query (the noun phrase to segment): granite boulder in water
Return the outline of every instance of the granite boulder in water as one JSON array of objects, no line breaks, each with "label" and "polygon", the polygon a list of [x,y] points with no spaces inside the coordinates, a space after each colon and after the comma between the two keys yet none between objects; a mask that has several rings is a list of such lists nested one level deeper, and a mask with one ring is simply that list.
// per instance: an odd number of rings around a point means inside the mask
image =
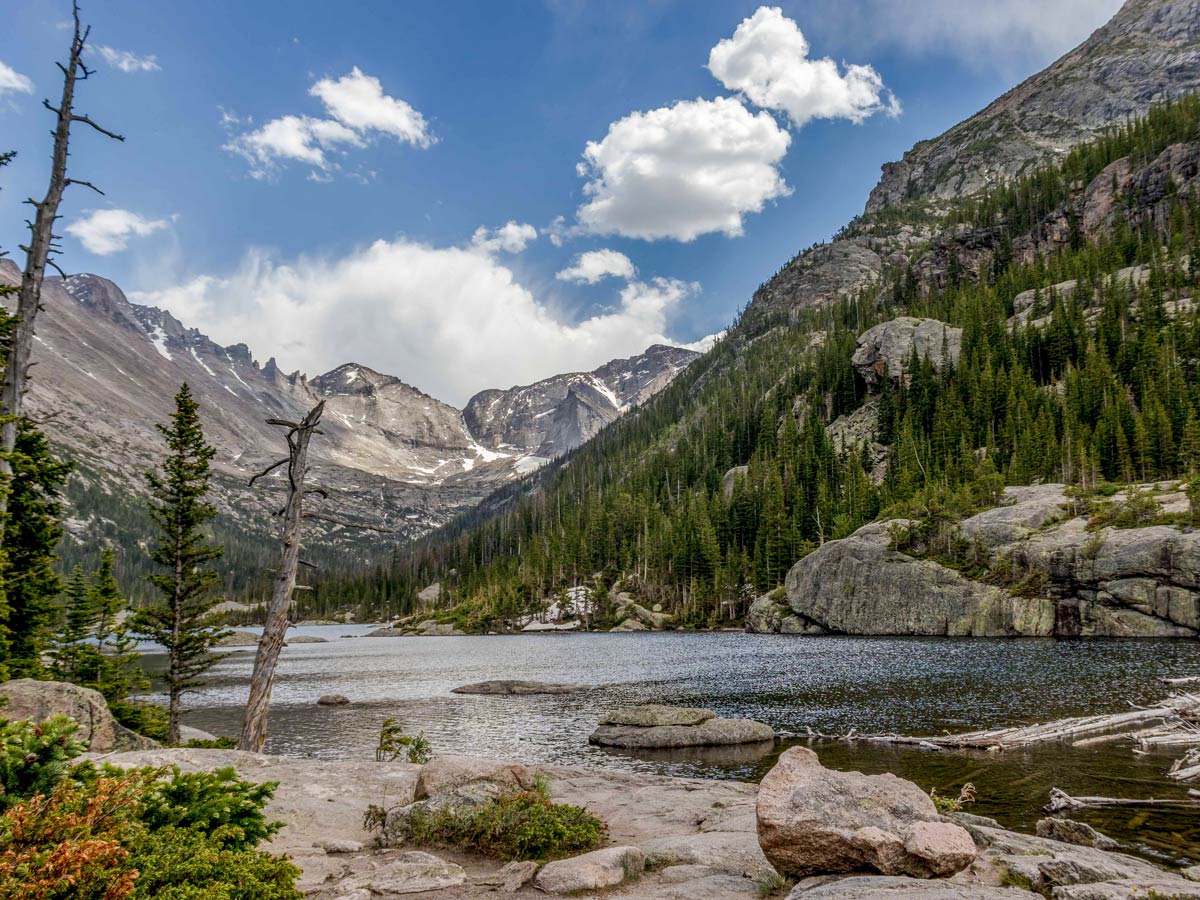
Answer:
[{"label": "granite boulder in water", "polygon": [[718,718],[713,710],[648,704],[641,706],[620,708],[609,712],[588,739],[593,744],[633,749],[663,749],[760,743],[772,741],[775,735],[769,726],[752,720]]}]

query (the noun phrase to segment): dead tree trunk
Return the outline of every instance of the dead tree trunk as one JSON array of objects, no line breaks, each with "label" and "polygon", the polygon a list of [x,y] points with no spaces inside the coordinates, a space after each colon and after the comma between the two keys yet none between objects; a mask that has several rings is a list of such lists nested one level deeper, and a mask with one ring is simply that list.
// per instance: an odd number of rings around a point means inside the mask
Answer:
[{"label": "dead tree trunk", "polygon": [[19,419],[22,415],[36,320],[47,264],[62,272],[50,257],[59,251],[56,243],[58,236],[53,231],[63,193],[70,184],[79,184],[103,193],[91,183],[70,178],[66,176],[70,130],[73,123],[80,122],[115,140],[124,141],[123,137],[102,127],[86,116],[74,112],[76,83],[89,77],[93,71],[84,64],[82,57],[90,30],[81,26],[77,3],[73,9],[74,30],[67,64],[58,64],[64,78],[62,94],[58,108],[45,99],[42,104],[57,116],[54,138],[51,175],[46,196],[39,202],[31,198],[25,201],[36,209],[33,221],[27,222],[31,235],[30,244],[21,246],[27,257],[18,294],[16,316],[0,398],[0,480],[5,486],[0,492],[0,516],[7,512],[8,496],[7,484],[12,476],[11,455],[15,447]]},{"label": "dead tree trunk", "polygon": [[260,753],[265,742],[270,699],[277,662],[286,635],[300,558],[303,501],[308,491],[305,487],[308,445],[312,434],[320,432],[318,426],[324,405],[322,400],[298,423],[275,419],[268,420],[268,424],[283,426],[288,429],[286,437],[290,456],[276,462],[250,480],[250,484],[282,465],[287,464],[288,488],[286,505],[282,511],[281,538],[281,562],[275,580],[262,636],[258,645],[238,749]]}]

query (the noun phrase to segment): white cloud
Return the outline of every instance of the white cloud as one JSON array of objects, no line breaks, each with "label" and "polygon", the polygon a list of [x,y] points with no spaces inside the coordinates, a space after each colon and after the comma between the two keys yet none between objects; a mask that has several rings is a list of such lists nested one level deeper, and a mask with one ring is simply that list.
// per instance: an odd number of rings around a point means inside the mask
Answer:
[{"label": "white cloud", "polygon": [[632,279],[636,273],[634,265],[627,256],[617,251],[608,248],[585,252],[577,256],[571,265],[555,274],[558,280],[580,283],[594,284],[607,277],[615,277],[627,280]]},{"label": "white cloud", "polygon": [[791,193],[777,167],[790,145],[790,136],[767,112],[751,113],[735,98],[678,102],[672,106],[631,114],[611,124],[603,140],[587,144],[577,172],[589,180],[583,189],[588,199],[576,212],[583,230],[648,239],[671,238],[685,242],[712,231],[734,236],[742,234],[744,214],[760,212],[766,202]]},{"label": "white cloud", "polygon": [[129,51],[121,50],[106,45],[97,45],[94,49],[98,52],[107,64],[125,73],[132,73],[156,71],[160,69],[155,55],[140,57]]},{"label": "white cloud", "polygon": [[716,343],[724,338],[726,334],[726,329],[709,335],[690,343],[679,345],[687,349],[700,353],[705,353],[713,347]]},{"label": "white cloud", "polygon": [[863,0],[855,5],[832,1],[820,14],[822,31],[832,38],[839,34],[851,36],[860,47],[895,45],[915,54],[936,53],[954,57],[977,69],[998,69],[1014,77],[1041,67],[1083,41],[1122,7],[1122,0],[992,0],[969,4],[958,0]]},{"label": "white cloud", "polygon": [[492,229],[481,226],[472,235],[472,245],[488,253],[503,252],[516,254],[523,251],[528,243],[536,239],[538,235],[537,229],[532,225],[509,220],[505,225]]},{"label": "white cloud", "polygon": [[374,130],[389,134],[403,143],[410,143],[422,148],[428,148],[434,141],[423,115],[404,101],[384,94],[380,81],[354,67],[350,74],[335,80],[327,78],[318,81],[310,90],[310,94],[321,99],[332,116],[345,125],[362,132]]},{"label": "white cloud", "polygon": [[756,106],[785,112],[796,127],[802,127],[813,118],[845,118],[857,123],[878,112],[899,114],[899,102],[884,86],[881,76],[869,65],[846,64],[843,72],[833,59],[809,59],[809,44],[795,22],[784,16],[780,8],[763,6],[739,24],[732,37],[721,40],[710,52],[708,69],[727,88],[741,93]]},{"label": "white cloud", "polygon": [[68,225],[65,230],[77,238],[89,252],[98,255],[108,255],[125,249],[132,238],[148,235],[167,227],[168,219],[150,220],[136,213],[122,209],[91,210],[82,218]]},{"label": "white cloud", "polygon": [[0,95],[11,92],[18,93],[33,93],[33,82],[27,77],[19,73],[0,60]]},{"label": "white cloud", "polygon": [[286,264],[257,251],[248,253],[238,271],[228,276],[201,276],[174,288],[132,295],[137,302],[163,306],[223,343],[246,342],[260,353],[287,355],[286,364],[319,373],[351,360],[394,374],[458,406],[479,389],[529,383],[561,372],[587,370],[613,358],[635,355],[653,343],[673,343],[665,334],[669,314],[699,286],[671,279],[658,278],[627,283],[615,298],[615,306],[578,321],[533,296],[496,257],[471,247],[437,247],[405,240],[379,241],[368,247],[333,259],[301,258]]},{"label": "white cloud", "polygon": [[[339,167],[330,157],[331,152],[344,153],[347,148],[362,148],[380,133],[426,149],[435,141],[422,115],[404,101],[385,95],[378,79],[365,74],[355,66],[350,74],[338,79],[322,79],[311,88],[310,94],[322,100],[331,118],[320,118],[304,115],[285,115],[269,121],[257,129],[234,135],[222,148],[247,160],[252,178],[265,179],[276,174],[282,162],[294,161],[312,166],[308,179],[323,182],[332,180],[331,172]],[[241,119],[221,107],[222,125],[229,129],[249,122],[250,118]]]}]

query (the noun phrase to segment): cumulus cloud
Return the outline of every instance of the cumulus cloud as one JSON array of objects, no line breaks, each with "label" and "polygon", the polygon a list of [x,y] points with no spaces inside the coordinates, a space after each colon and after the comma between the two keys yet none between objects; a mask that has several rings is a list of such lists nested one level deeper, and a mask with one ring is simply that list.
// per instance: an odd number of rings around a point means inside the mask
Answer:
[{"label": "cumulus cloud", "polygon": [[29,78],[19,73],[0,60],[0,96],[6,93],[33,93],[33,83]]},{"label": "cumulus cloud", "polygon": [[[311,165],[310,180],[328,181],[337,165],[330,157],[330,153],[343,153],[350,148],[362,148],[381,134],[426,149],[435,141],[423,116],[405,101],[384,94],[380,81],[354,67],[350,74],[338,79],[322,78],[308,92],[322,101],[330,118],[288,114],[269,121],[259,128],[234,135],[222,148],[241,156],[249,163],[251,176],[260,179],[271,178],[278,170],[282,161],[293,161]],[[231,128],[247,122],[222,109],[222,125]]]},{"label": "cumulus cloud", "polygon": [[66,226],[66,231],[78,239],[89,252],[98,255],[108,255],[125,249],[132,238],[145,236],[166,228],[169,223],[166,219],[150,220],[132,211],[121,209],[90,210],[80,219]]},{"label": "cumulus cloud", "polygon": [[104,61],[110,66],[126,73],[134,73],[156,71],[160,69],[156,55],[138,56],[131,52],[103,45],[97,45],[94,49],[98,52]]},{"label": "cumulus cloud", "polygon": [[784,112],[798,129],[814,118],[845,118],[857,123],[878,112],[897,115],[900,108],[897,99],[884,86],[881,76],[871,65],[848,64],[841,67],[831,58],[809,59],[809,44],[796,23],[775,7],[760,7],[754,14],[740,23],[731,38],[723,39],[710,51],[708,69],[727,89],[739,92],[756,106]]},{"label": "cumulus cloud", "polygon": [[537,229],[532,225],[510,221],[504,225],[492,230],[481,226],[472,235],[472,245],[488,253],[503,252],[516,254],[523,251],[528,243],[536,239],[538,235]]},{"label": "cumulus cloud", "polygon": [[697,285],[663,277],[627,283],[614,299],[614,306],[579,321],[533,296],[496,257],[469,247],[437,247],[405,240],[381,241],[336,259],[303,258],[282,263],[261,252],[249,252],[237,272],[222,276],[206,275],[171,288],[132,295],[137,302],[164,307],[225,343],[246,342],[263,355],[287,348],[286,364],[319,373],[351,360],[394,374],[458,406],[480,389],[535,381],[556,373],[590,369],[610,359],[638,354],[653,343],[673,343],[665,334],[668,317],[684,298],[699,290]]},{"label": "cumulus cloud", "polygon": [[615,277],[630,281],[636,274],[634,263],[624,254],[608,248],[585,252],[577,256],[571,265],[555,274],[558,280],[590,284],[594,284],[607,277]]},{"label": "cumulus cloud", "polygon": [[712,231],[734,236],[742,234],[744,214],[760,212],[766,202],[792,192],[777,167],[792,140],[768,112],[751,113],[738,99],[720,97],[679,102],[672,106],[631,114],[611,124],[604,139],[587,143],[578,171],[587,181],[583,190],[588,198],[576,213],[584,231],[648,239],[670,238],[687,242]]},{"label": "cumulus cloud", "polygon": [[330,114],[341,123],[360,132],[378,131],[392,136],[403,143],[408,143],[427,149],[434,141],[423,115],[405,101],[384,94],[381,83],[377,78],[365,74],[357,66],[349,74],[336,80],[327,78],[318,81],[310,90],[310,94],[321,99]]}]

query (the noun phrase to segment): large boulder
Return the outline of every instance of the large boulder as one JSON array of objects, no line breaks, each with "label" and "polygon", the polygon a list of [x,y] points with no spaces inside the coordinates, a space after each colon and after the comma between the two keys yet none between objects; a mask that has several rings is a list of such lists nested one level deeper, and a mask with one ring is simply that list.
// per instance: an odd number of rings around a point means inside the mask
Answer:
[{"label": "large boulder", "polygon": [[970,865],[976,857],[975,843],[965,828],[941,818],[929,796],[915,785],[889,774],[870,776],[855,772],[844,773],[823,768],[813,750],[795,746],[785,752],[760,785],[757,806],[758,839],[767,858],[781,872],[797,876],[874,870],[886,875],[907,875],[919,878],[950,875]]},{"label": "large boulder", "polygon": [[1047,598],[1015,596],[998,587],[978,582],[933,561],[914,558],[890,548],[893,522],[870,523],[842,540],[829,541],[799,561],[789,572],[785,584],[789,605],[794,613],[831,631],[855,634],[984,636],[1026,635],[1043,636],[1054,633],[1055,603]]},{"label": "large boulder", "polygon": [[880,385],[885,374],[893,380],[898,380],[909,366],[914,347],[919,357],[929,360],[936,367],[941,367],[944,354],[951,363],[957,363],[961,351],[962,329],[934,319],[903,316],[875,325],[858,337],[858,347],[852,358],[852,364],[869,386]]},{"label": "large boulder", "polygon": [[1005,488],[999,505],[964,520],[960,526],[962,533],[969,539],[979,539],[987,548],[996,548],[1030,536],[1047,525],[1065,516],[1065,508],[1069,501],[1063,484],[1042,484],[1027,486],[1014,486]]},{"label": "large boulder", "polygon": [[720,746],[763,743],[773,741],[775,736],[773,729],[764,723],[746,719],[712,718],[695,725],[666,725],[650,727],[600,724],[589,737],[589,743],[631,749],[665,749],[708,746]]},{"label": "large boulder", "polygon": [[641,874],[646,867],[646,856],[640,848],[629,846],[610,847],[573,857],[548,863],[537,874],[533,884],[539,889],[548,893],[571,894],[585,891],[592,892],[616,886],[628,879]]},{"label": "large boulder", "polygon": [[826,629],[795,614],[787,604],[785,598],[775,599],[774,593],[757,598],[752,604],[747,612],[745,628],[746,632],[763,634],[819,635],[827,633]]},{"label": "large boulder", "polygon": [[120,725],[113,717],[102,695],[95,690],[64,682],[42,681],[31,679],[15,679],[0,684],[0,697],[8,697],[7,705],[0,707],[0,715],[10,720],[29,719],[39,722],[57,715],[67,716],[77,722],[80,726],[75,736],[93,752],[155,749],[161,745]]},{"label": "large boulder", "polygon": [[641,844],[649,865],[656,867],[690,865],[702,865],[724,874],[745,875],[755,879],[765,879],[776,872],[764,854],[753,832],[735,831],[713,831],[696,834],[676,835],[653,839]]},{"label": "large boulder", "polygon": [[453,793],[469,785],[486,784],[497,793],[506,790],[531,790],[535,785],[535,775],[529,768],[516,762],[455,755],[444,755],[436,757],[422,767],[418,775],[415,790],[415,799],[419,800]]}]

